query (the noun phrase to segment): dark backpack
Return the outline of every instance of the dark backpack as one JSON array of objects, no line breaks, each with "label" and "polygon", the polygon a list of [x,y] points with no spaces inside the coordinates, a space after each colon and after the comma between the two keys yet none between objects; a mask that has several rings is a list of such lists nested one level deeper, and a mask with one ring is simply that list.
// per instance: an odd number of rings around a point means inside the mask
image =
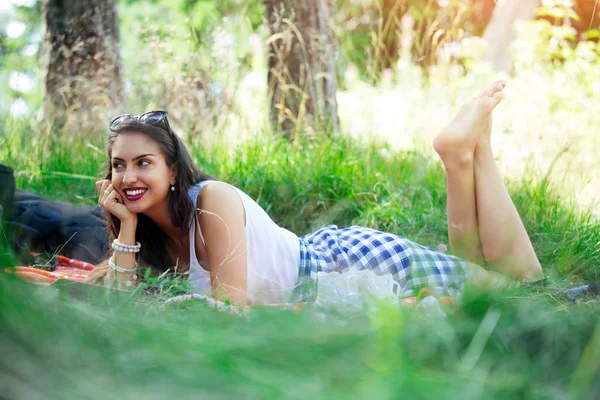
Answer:
[{"label": "dark backpack", "polygon": [[0,224],[5,218],[7,221],[10,217],[11,211],[15,190],[15,181],[14,174],[12,168],[0,163]]},{"label": "dark backpack", "polygon": [[32,251],[37,252],[56,253],[68,257],[95,264],[105,259],[109,248],[108,243],[109,239],[101,207],[91,206],[80,207],[64,203],[54,202],[21,190],[16,189],[14,198],[11,221],[6,224],[14,233],[15,247],[19,253]]},{"label": "dark backpack", "polygon": [[13,248],[19,258],[27,258],[30,252],[57,254],[95,264],[105,259],[109,249],[108,240],[108,235],[102,209],[97,206],[80,207],[68,204],[51,201],[21,190],[15,189],[15,181],[12,168],[0,163],[0,195],[1,219],[5,235],[0,238],[3,247],[5,241],[4,237],[9,238],[9,246]]}]

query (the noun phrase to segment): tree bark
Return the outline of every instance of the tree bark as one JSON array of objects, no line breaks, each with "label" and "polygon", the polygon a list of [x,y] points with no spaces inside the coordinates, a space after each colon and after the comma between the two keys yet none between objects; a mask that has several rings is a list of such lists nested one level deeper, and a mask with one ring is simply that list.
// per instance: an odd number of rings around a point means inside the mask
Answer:
[{"label": "tree bark", "polygon": [[44,121],[58,127],[68,127],[72,129],[97,130],[99,126],[105,126],[110,114],[124,105],[119,52],[119,26],[116,0],[45,0],[42,9],[44,32],[43,52],[45,59],[44,95],[43,110]]},{"label": "tree bark", "polygon": [[596,29],[600,28],[600,0],[579,0],[575,2],[574,8],[582,20],[578,21],[574,21],[574,25],[579,32],[584,32],[590,29]]},{"label": "tree bark", "polygon": [[336,96],[337,82],[335,70],[335,55],[336,50],[333,31],[333,0],[265,0],[267,19],[270,30],[268,42],[269,49],[268,72],[270,115],[273,122],[292,138],[298,138],[302,130],[308,133],[327,132],[335,136],[339,136],[339,126]]}]

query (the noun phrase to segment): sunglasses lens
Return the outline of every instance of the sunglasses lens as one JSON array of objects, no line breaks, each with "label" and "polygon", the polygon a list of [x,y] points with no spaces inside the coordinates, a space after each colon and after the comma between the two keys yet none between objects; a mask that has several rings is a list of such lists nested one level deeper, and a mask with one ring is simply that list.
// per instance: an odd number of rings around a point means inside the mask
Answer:
[{"label": "sunglasses lens", "polygon": [[163,120],[164,120],[165,116],[166,116],[166,112],[158,111],[153,111],[144,114],[139,117],[139,121],[143,123],[151,124],[155,124]]},{"label": "sunglasses lens", "polygon": [[[128,114],[123,114],[113,118],[109,125],[110,130],[114,132],[120,129],[120,125],[125,121],[131,119],[136,119],[140,122],[145,124],[154,125],[158,124],[159,122],[166,121],[167,111],[150,111],[139,116],[139,117]],[[166,123],[167,128],[169,128],[168,123]]]},{"label": "sunglasses lens", "polygon": [[124,114],[113,118],[113,119],[110,124],[109,128],[112,130],[114,130],[118,129],[121,123],[125,120],[132,118],[132,115],[130,114]]}]

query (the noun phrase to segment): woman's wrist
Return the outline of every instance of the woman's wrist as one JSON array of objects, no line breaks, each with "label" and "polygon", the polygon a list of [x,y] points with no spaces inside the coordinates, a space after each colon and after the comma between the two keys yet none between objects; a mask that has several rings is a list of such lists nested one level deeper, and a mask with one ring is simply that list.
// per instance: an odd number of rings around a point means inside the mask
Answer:
[{"label": "woman's wrist", "polygon": [[137,265],[135,262],[132,268],[124,268],[115,263],[115,256],[108,259],[109,266],[115,273],[117,282],[124,285],[127,289],[137,285]]},{"label": "woman's wrist", "polygon": [[121,224],[127,223],[131,223],[135,225],[137,225],[137,214],[131,214],[130,216],[121,220]]},{"label": "woman's wrist", "polygon": [[137,263],[134,262],[132,268],[125,268],[121,265],[119,265],[116,255],[114,253],[108,260],[109,269],[111,270],[112,279],[113,283],[116,283],[121,288],[129,288],[137,286],[137,282],[138,278],[137,273]]},{"label": "woman's wrist", "polygon": [[[117,252],[114,253],[109,261],[109,265],[112,272],[113,278],[118,287],[128,289],[137,285],[137,275],[132,270],[136,268],[136,262],[135,253],[127,252]],[[121,221],[117,242],[124,245],[132,246],[136,244],[137,217],[135,215],[132,217]],[[122,272],[128,270],[132,272]]]},{"label": "woman's wrist", "polygon": [[134,215],[132,217],[122,220],[120,226],[121,224],[121,229],[126,228],[135,230],[137,226],[137,217],[138,216]]},{"label": "woman's wrist", "polygon": [[132,218],[121,222],[119,233],[117,240],[120,243],[128,245],[136,245],[135,235],[136,237],[137,220],[136,216]]}]

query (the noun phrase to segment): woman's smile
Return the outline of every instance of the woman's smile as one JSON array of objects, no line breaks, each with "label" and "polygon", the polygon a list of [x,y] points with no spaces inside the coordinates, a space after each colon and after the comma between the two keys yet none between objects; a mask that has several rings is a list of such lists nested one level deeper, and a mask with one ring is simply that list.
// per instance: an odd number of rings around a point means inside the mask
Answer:
[{"label": "woman's smile", "polygon": [[141,199],[147,191],[149,189],[145,188],[139,188],[135,187],[133,188],[128,188],[123,190],[125,196],[128,201],[136,201]]},{"label": "woman's smile", "polygon": [[125,204],[131,212],[136,213],[163,215],[168,208],[168,197],[171,192],[169,186],[175,183],[172,169],[167,165],[166,160],[158,143],[138,132],[132,132],[117,137],[113,143],[111,159],[113,185],[118,188]]}]

